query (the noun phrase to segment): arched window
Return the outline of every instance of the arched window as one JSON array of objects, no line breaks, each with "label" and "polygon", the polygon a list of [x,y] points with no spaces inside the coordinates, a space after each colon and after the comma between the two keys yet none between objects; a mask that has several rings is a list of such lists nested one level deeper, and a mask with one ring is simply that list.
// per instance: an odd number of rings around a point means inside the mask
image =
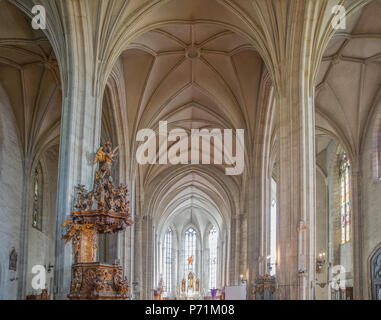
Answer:
[{"label": "arched window", "polygon": [[216,289],[217,285],[217,235],[217,231],[215,227],[215,226],[210,230],[209,235],[209,288],[212,289]]},{"label": "arched window", "polygon": [[379,248],[374,254],[371,259],[370,261],[371,265],[371,274],[372,294],[372,299],[375,300],[380,300],[381,302],[381,248]]},{"label": "arched window", "polygon": [[344,152],[340,157],[339,177],[340,179],[340,190],[341,212],[341,240],[342,244],[350,241],[350,227],[351,221],[350,198],[350,177],[349,173],[350,167],[350,162],[346,154]]},{"label": "arched window", "polygon": [[39,164],[35,169],[33,179],[33,203],[32,222],[32,226],[37,229],[41,231],[42,229],[42,172],[41,167]]},{"label": "arched window", "polygon": [[163,274],[164,280],[163,278],[165,288],[164,289],[167,293],[171,292],[172,286],[172,273],[173,251],[173,233],[171,228],[169,227],[166,233],[165,232],[164,245],[164,276]]},{"label": "arched window", "polygon": [[277,223],[277,184],[274,179],[271,179],[271,198],[270,221],[270,254],[268,263],[268,267],[270,275],[275,275],[276,271],[276,245],[277,237],[276,239]]},{"label": "arched window", "polygon": [[196,245],[197,235],[196,231],[192,228],[190,228],[186,231],[185,236],[185,270],[188,272],[195,272],[195,267],[196,249]]}]

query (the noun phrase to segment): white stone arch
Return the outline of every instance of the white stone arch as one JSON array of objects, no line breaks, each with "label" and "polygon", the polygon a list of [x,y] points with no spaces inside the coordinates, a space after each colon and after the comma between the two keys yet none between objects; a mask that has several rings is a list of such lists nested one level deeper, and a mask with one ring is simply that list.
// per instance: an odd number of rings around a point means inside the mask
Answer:
[{"label": "white stone arch", "polygon": [[[200,175],[202,177],[208,178],[212,182],[218,187],[222,195],[226,196],[225,203],[226,207],[222,213],[226,222],[229,216],[224,216],[227,214],[227,210],[230,210],[229,214],[233,215],[235,210],[234,204],[234,197],[232,197],[231,190],[237,187],[227,179],[223,180],[215,176],[210,175],[215,169],[210,168],[206,169],[201,167],[187,166],[182,168],[173,168],[165,171],[166,175],[161,175],[152,181],[149,186],[154,193],[152,195],[151,190],[147,190],[148,194],[151,194],[150,203],[146,211],[151,213],[154,217],[155,212],[161,215],[160,204],[163,200],[167,192],[171,190],[169,187],[187,176],[194,174]],[[163,209],[175,198],[176,194],[172,193],[165,203]],[[217,207],[223,208],[221,205],[213,204]],[[161,178],[165,177],[165,179]]]},{"label": "white stone arch", "polygon": [[[316,107],[316,120],[317,118],[315,129],[325,133],[330,136],[341,144],[345,150],[348,155],[349,156],[350,156],[352,160],[355,156],[355,152],[352,145],[343,132],[335,123],[334,121],[321,112]],[[317,106],[319,105],[316,102]]]},{"label": "white stone arch", "polygon": [[[110,115],[112,119],[112,123],[114,124],[114,141],[120,146],[119,159],[119,181],[124,183],[128,181],[131,175],[131,173],[129,169],[131,160],[128,156],[130,153],[130,148],[129,129],[126,100],[126,93],[122,67],[118,62],[112,70],[105,89],[104,98],[108,103],[110,109]],[[102,108],[106,107],[103,104]]]}]

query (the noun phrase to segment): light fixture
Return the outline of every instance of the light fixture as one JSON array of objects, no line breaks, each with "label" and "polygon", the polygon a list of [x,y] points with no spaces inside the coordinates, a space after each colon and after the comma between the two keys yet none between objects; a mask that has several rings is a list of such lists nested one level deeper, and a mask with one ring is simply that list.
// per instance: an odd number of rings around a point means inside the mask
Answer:
[{"label": "light fixture", "polygon": [[319,253],[317,258],[316,259],[316,271],[317,273],[321,273],[326,263],[326,253],[324,252],[320,253]]}]

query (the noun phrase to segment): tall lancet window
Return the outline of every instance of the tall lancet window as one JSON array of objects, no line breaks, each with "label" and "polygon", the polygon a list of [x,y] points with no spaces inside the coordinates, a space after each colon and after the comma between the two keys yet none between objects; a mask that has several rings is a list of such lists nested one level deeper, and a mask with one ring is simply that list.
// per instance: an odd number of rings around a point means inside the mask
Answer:
[{"label": "tall lancet window", "polygon": [[209,288],[214,290],[217,286],[217,239],[218,237],[216,228],[215,226],[210,230],[209,235]]},{"label": "tall lancet window", "polygon": [[270,275],[275,275],[276,271],[276,260],[277,256],[276,251],[277,233],[276,235],[277,229],[277,184],[274,179],[271,179],[271,199],[270,222],[270,254],[268,263],[269,271]]},{"label": "tall lancet window", "polygon": [[345,243],[350,241],[350,229],[351,221],[350,198],[350,174],[349,176],[350,168],[350,162],[346,154],[344,152],[340,157],[340,168],[339,172],[340,184],[341,209],[341,242]]},{"label": "tall lancet window", "polygon": [[164,243],[164,269],[163,280],[165,288],[164,289],[167,293],[171,292],[172,286],[172,273],[173,251],[173,232],[170,226],[165,234]]},{"label": "tall lancet window", "polygon": [[33,192],[32,224],[33,227],[41,231],[42,229],[42,172],[41,167],[39,164],[35,169],[33,177],[33,188],[32,192]]},{"label": "tall lancet window", "polygon": [[196,231],[192,228],[190,228],[186,231],[185,236],[185,271],[190,272],[195,272],[195,267],[196,249],[196,245],[197,235]]}]

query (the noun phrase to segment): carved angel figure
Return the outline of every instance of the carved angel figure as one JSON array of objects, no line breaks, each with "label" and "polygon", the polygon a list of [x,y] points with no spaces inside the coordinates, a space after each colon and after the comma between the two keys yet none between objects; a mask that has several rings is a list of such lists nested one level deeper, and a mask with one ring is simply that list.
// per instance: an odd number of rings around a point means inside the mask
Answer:
[{"label": "carved angel figure", "polygon": [[120,270],[115,274],[114,279],[114,285],[115,289],[118,293],[123,295],[127,295],[129,291],[128,280],[127,276],[123,278],[122,272]]},{"label": "carved angel figure", "polygon": [[77,190],[77,200],[75,206],[76,209],[82,210],[86,209],[86,204],[85,200],[86,196],[86,190],[84,185],[79,184],[79,185],[74,188]]},{"label": "carved angel figure", "polygon": [[71,291],[74,292],[79,292],[81,287],[82,281],[82,271],[80,268],[76,268],[74,271],[74,274],[73,274],[71,286],[72,286]]},{"label": "carved angel figure", "polygon": [[104,177],[105,175],[109,178],[111,174],[112,162],[116,160],[115,159],[117,155],[119,148],[119,146],[112,150],[111,146],[111,142],[107,141],[104,146],[101,146],[96,153],[94,160],[94,165],[98,163],[99,161],[100,165],[100,169],[98,173],[96,178]]},{"label": "carved angel figure", "polygon": [[90,192],[87,194],[86,205],[88,210],[91,210],[93,206],[93,194],[94,193]]}]

